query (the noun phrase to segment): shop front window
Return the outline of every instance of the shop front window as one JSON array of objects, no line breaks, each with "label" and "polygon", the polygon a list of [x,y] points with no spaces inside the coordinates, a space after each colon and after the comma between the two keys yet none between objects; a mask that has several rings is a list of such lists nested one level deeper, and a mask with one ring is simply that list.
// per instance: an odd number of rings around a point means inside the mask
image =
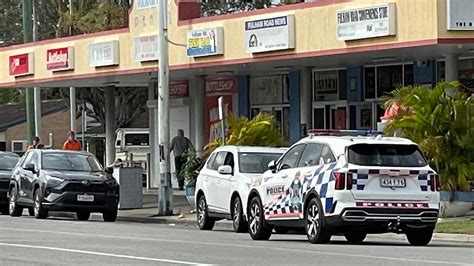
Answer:
[{"label": "shop front window", "polygon": [[317,102],[320,101],[331,101],[338,100],[339,96],[338,97],[339,85],[339,77],[338,70],[330,70],[328,71],[321,71],[313,72],[313,87],[314,89],[313,94],[314,96],[313,101]]},{"label": "shop front window", "polygon": [[403,68],[401,64],[396,66],[385,66],[377,68],[377,98],[381,97],[389,93],[399,87],[403,86],[403,74],[402,70]]},{"label": "shop front window", "polygon": [[365,99],[374,99],[375,97],[375,91],[376,85],[375,81],[376,77],[375,67],[370,67],[365,69]]}]

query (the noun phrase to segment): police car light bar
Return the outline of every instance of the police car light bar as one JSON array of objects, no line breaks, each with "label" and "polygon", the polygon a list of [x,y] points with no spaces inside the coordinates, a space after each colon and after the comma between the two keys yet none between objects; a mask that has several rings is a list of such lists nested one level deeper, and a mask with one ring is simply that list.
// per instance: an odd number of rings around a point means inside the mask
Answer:
[{"label": "police car light bar", "polygon": [[311,129],[307,132],[309,136],[373,136],[384,135],[384,132],[375,130],[342,130],[322,129]]}]

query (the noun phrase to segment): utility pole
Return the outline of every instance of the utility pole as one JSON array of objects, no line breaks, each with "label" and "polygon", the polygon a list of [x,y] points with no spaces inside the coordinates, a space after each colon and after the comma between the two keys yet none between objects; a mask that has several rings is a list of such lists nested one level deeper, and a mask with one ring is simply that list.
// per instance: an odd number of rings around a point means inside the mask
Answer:
[{"label": "utility pole", "polygon": [[[76,112],[77,108],[76,107],[76,91],[75,87],[70,87],[70,130],[76,133],[76,116],[77,118]],[[70,0],[69,3],[69,8],[70,22],[71,24],[69,28],[69,36],[72,36],[72,31],[73,25],[72,27],[73,19],[73,7],[72,0]],[[84,131],[82,133],[84,136]],[[84,114],[84,113],[85,112],[81,113]]]},{"label": "utility pole", "polygon": [[[34,111],[35,131],[35,135],[41,139],[42,138],[41,134],[42,124],[41,101],[41,88],[39,87],[34,87]],[[38,32],[37,27],[37,20],[36,15],[37,17],[36,8],[36,1],[33,1],[32,6],[32,18],[33,24],[32,28],[33,40],[35,43],[37,40],[37,36]],[[52,146],[52,143],[48,144]]]},{"label": "utility pole", "polygon": [[159,153],[155,160],[159,160],[159,172],[160,180],[158,186],[159,191],[158,196],[158,203],[159,215],[173,215],[173,194],[170,169],[170,156],[169,147],[170,143],[169,128],[170,123],[169,112],[169,75],[168,54],[167,31],[166,0],[158,0],[158,35],[159,57],[158,82],[158,119]]},{"label": "utility pole", "polygon": [[[34,112],[34,88],[26,88],[26,103],[27,123],[27,127],[28,143],[32,143],[34,136],[35,131]],[[23,30],[23,35],[24,43],[28,43],[32,41],[32,0],[22,0],[22,10],[23,18],[22,16]]]}]

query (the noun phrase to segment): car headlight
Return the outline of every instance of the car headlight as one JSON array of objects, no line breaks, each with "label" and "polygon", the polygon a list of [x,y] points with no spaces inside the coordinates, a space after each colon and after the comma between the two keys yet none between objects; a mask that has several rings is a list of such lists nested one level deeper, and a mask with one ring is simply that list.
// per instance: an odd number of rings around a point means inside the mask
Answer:
[{"label": "car headlight", "polygon": [[62,183],[65,179],[62,178],[49,175],[46,175],[46,178],[48,182],[55,183]]}]

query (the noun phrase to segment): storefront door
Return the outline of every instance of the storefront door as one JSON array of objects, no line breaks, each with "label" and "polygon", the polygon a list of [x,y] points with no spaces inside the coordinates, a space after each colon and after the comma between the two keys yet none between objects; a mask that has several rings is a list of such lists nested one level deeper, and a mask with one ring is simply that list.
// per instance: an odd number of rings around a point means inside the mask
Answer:
[{"label": "storefront door", "polygon": [[338,103],[331,104],[321,103],[315,103],[313,110],[313,129],[338,129],[342,130],[347,129],[348,119],[348,113],[347,104],[345,101]]}]

